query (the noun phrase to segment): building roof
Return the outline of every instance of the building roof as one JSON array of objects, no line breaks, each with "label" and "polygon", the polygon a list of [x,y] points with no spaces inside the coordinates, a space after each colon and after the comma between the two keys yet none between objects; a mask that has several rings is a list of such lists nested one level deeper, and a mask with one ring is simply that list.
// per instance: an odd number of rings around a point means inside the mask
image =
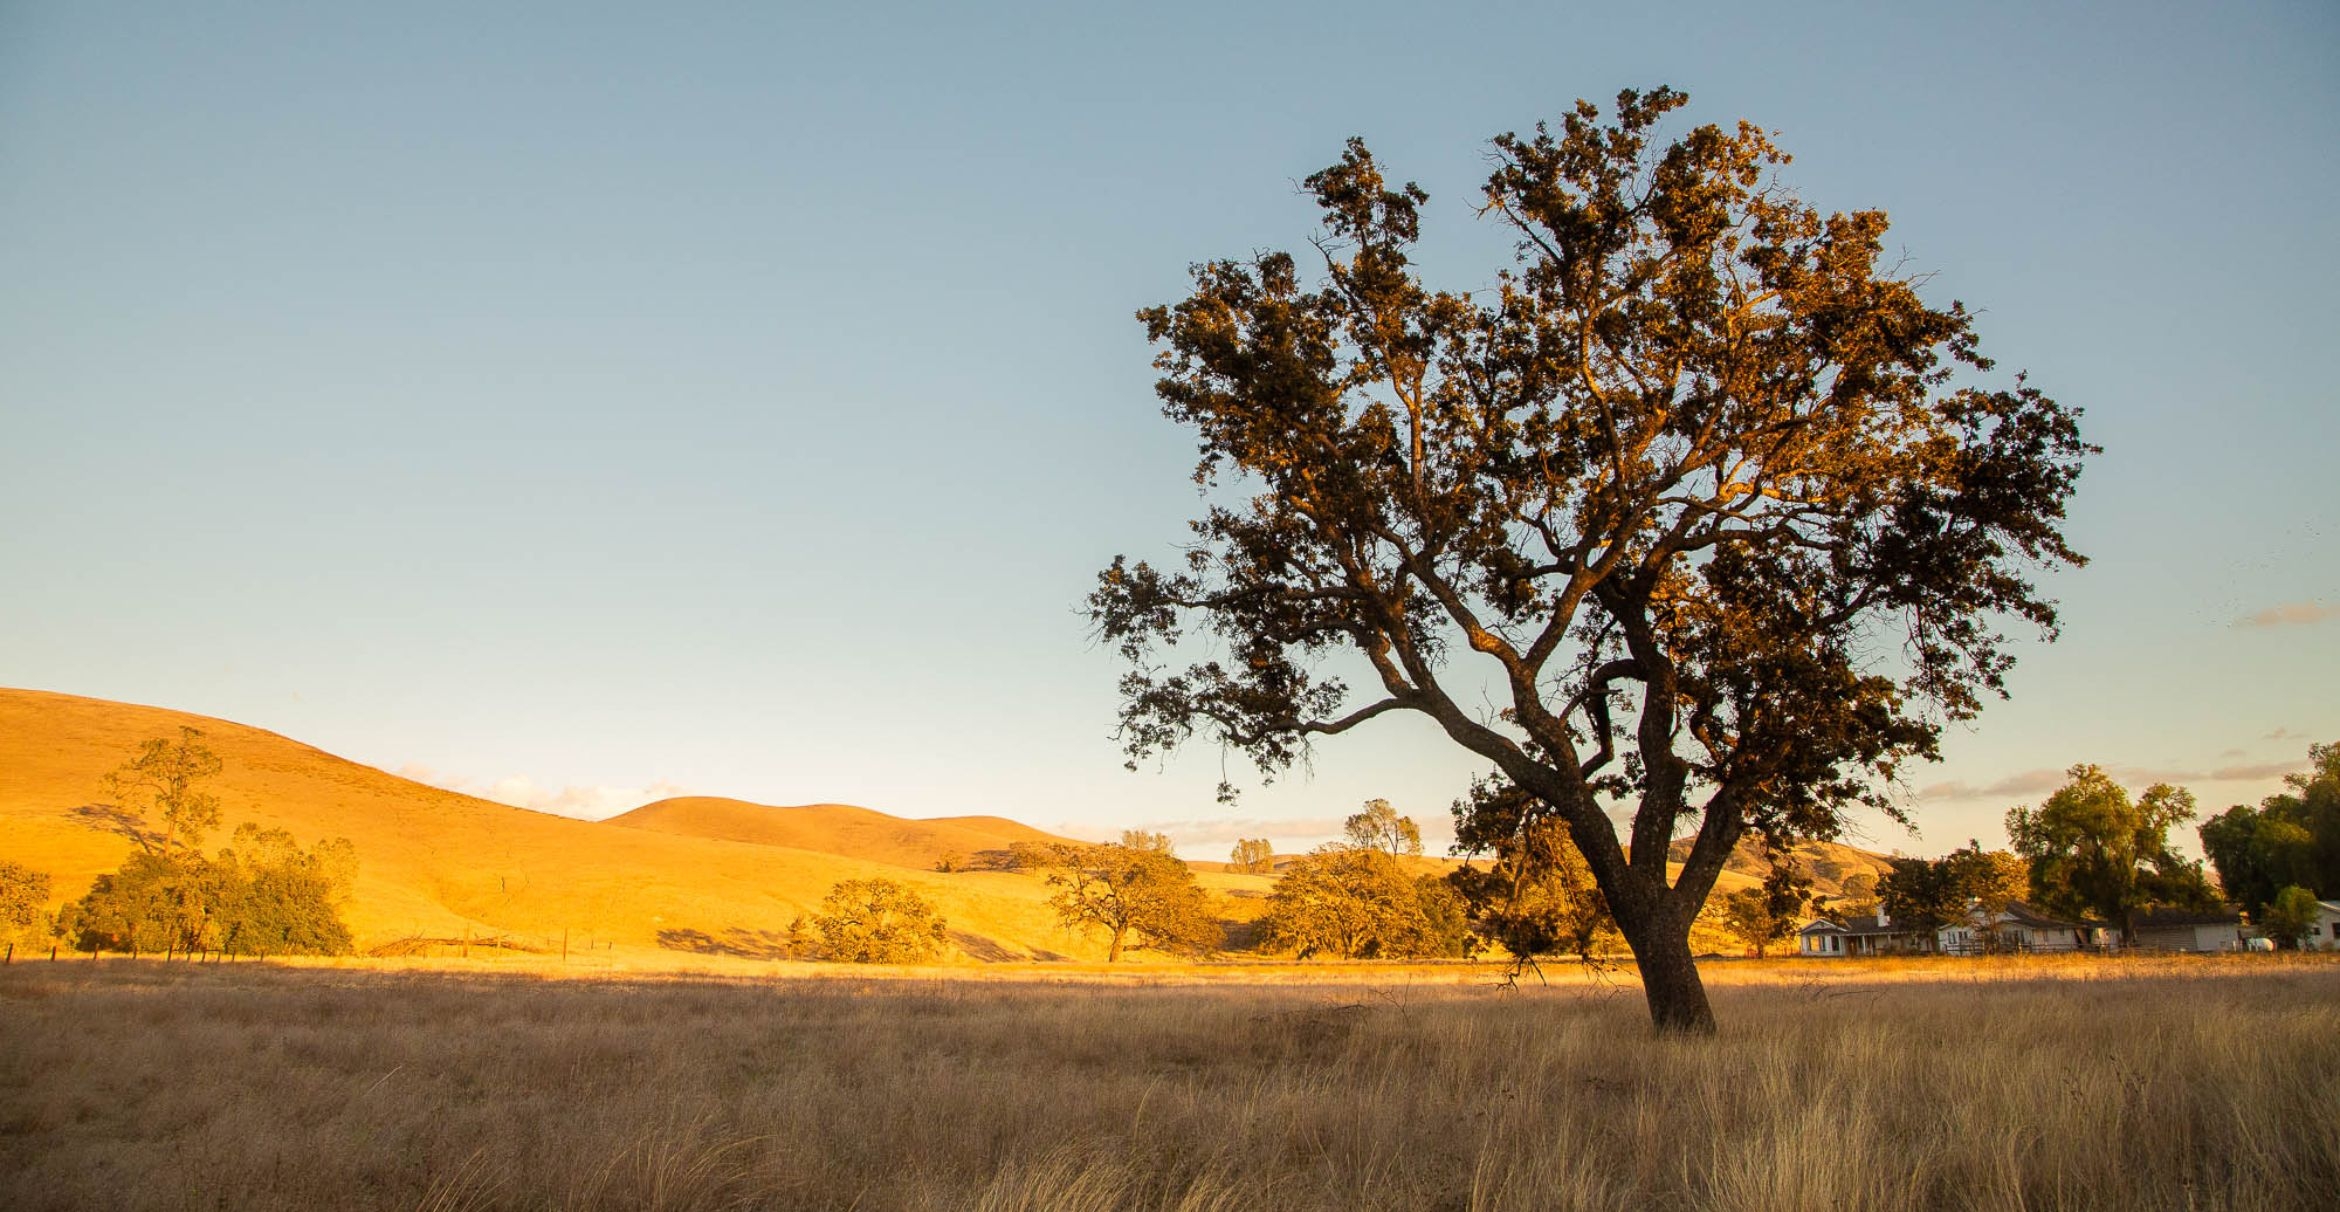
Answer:
[{"label": "building roof", "polygon": [[2207,912],[2162,908],[2139,912],[2134,919],[2135,927],[2148,929],[2210,925],[2239,925],[2240,914],[2232,911]]},{"label": "building roof", "polygon": [[2085,929],[2088,923],[2077,923],[2048,916],[2021,901],[2008,901],[2004,910],[2007,920],[2013,924],[2037,928],[2055,928],[2076,930]]},{"label": "building roof", "polygon": [[[1804,929],[1808,931],[1841,933],[1850,936],[1883,936],[1903,934],[1915,934],[1923,932],[1907,923],[1893,923],[1875,914],[1856,917],[1849,917],[1840,922],[1820,921]],[[1818,930],[1817,927],[1829,927],[1829,930]]]}]

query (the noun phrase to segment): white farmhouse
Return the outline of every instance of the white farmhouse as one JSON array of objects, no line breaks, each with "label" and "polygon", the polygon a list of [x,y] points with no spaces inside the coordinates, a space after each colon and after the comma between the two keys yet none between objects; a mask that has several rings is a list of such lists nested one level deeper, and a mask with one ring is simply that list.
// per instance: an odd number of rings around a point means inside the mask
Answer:
[{"label": "white farmhouse", "polygon": [[2317,904],[2317,914],[2306,938],[2303,942],[2305,949],[2324,951],[2340,950],[2340,901],[2320,900]]},{"label": "white farmhouse", "polygon": [[1834,921],[1823,919],[1812,922],[1798,931],[1799,956],[1834,957],[1897,954],[1981,954],[1987,952],[2067,952],[2108,942],[2104,928],[2087,923],[2072,923],[2049,917],[2020,902],[2010,902],[2005,909],[1987,916],[1977,912],[1966,922],[1949,924],[1930,931],[1896,923],[1885,913]]}]

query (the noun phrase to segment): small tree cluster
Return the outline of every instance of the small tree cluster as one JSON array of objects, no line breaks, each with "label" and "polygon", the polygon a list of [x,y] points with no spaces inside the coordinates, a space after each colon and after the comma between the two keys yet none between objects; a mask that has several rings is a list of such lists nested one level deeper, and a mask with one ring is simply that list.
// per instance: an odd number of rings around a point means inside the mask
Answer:
[{"label": "small tree cluster", "polygon": [[200,848],[205,834],[221,822],[220,799],[201,784],[225,768],[221,758],[203,743],[201,730],[182,726],[177,739],[153,738],[102,780],[141,847],[116,872],[99,876],[85,895],[60,912],[53,929],[85,950],[162,951],[221,951],[250,954],[345,954],[354,941],[337,908],[348,896],[357,869],[354,848],[347,839],[331,839],[305,851],[290,833],[247,823],[236,828],[231,846],[208,858]]},{"label": "small tree cluster", "polygon": [[1167,833],[1137,829],[1124,829],[1120,835],[1120,845],[1128,849],[1166,855],[1173,855],[1176,847]]},{"label": "small tree cluster", "polygon": [[1274,871],[1275,859],[1273,847],[1269,839],[1239,839],[1231,851],[1230,866],[1235,871],[1254,874],[1270,874]]},{"label": "small tree cluster", "polygon": [[1763,958],[1769,946],[1792,937],[1801,924],[1803,911],[1811,898],[1811,882],[1789,855],[1773,855],[1771,868],[1761,885],[1734,890],[1723,898],[1722,914],[1729,927],[1752,945],[1757,959]]},{"label": "small tree cluster", "polygon": [[851,879],[836,883],[826,895],[820,912],[812,916],[812,930],[818,937],[821,957],[838,962],[904,964],[930,960],[942,950],[947,936],[946,923],[935,908],[909,888],[891,879]]},{"label": "small tree cluster", "polygon": [[135,853],[116,872],[97,877],[87,893],[61,913],[61,929],[83,950],[222,952],[261,955],[336,955],[352,951],[353,937],[337,908],[347,897],[355,871],[354,849],[346,839],[333,839],[304,850],[290,833],[248,823],[237,828],[232,845],[210,857],[189,848]]},{"label": "small tree cluster", "polygon": [[1190,868],[1173,856],[1166,836],[1128,831],[1122,843],[1060,849],[1047,883],[1061,890],[1049,902],[1067,927],[1096,929],[1108,937],[1108,962],[1117,962],[1130,944],[1192,954],[1218,946],[1222,933]]},{"label": "small tree cluster", "polygon": [[1441,878],[1409,874],[1394,855],[1380,849],[1332,843],[1290,862],[1269,899],[1269,910],[1261,920],[1263,944],[1269,949],[1289,951],[1304,959],[1321,953],[1346,958],[1412,958],[1462,955],[1466,948],[1468,927],[1463,899]]},{"label": "small tree cluster", "polygon": [[2029,882],[2027,865],[2019,856],[2001,851],[1985,851],[1972,840],[1968,846],[1937,860],[1894,858],[1891,871],[1876,884],[1879,908],[1894,921],[1924,932],[1971,922],[1986,924],[2012,902],[2024,896]]},{"label": "small tree cluster", "polygon": [[1464,905],[1473,946],[1499,945],[1522,967],[1543,955],[1570,954],[1589,960],[1596,951],[1622,942],[1587,864],[1558,819],[1534,812],[1530,798],[1504,780],[1475,781],[1469,796],[1454,806],[1458,854],[1492,854],[1492,866],[1483,870],[1468,863],[1445,877]]},{"label": "small tree cluster", "polygon": [[47,905],[51,895],[52,881],[48,873],[36,871],[10,860],[0,860],[0,947],[6,947],[11,955],[19,944],[29,945],[49,936]]}]

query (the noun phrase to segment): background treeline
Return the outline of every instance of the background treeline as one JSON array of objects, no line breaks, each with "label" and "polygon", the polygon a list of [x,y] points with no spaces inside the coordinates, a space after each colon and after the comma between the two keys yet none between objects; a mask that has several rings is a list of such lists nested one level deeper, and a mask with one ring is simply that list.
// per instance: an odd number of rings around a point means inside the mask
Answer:
[{"label": "background treeline", "polygon": [[2297,942],[2315,922],[2317,899],[2340,899],[2340,743],[2310,746],[2311,770],[2286,777],[2287,791],[2264,799],[2257,808],[2237,805],[2206,820],[2199,830],[2200,841],[2226,893],[2272,936]]}]

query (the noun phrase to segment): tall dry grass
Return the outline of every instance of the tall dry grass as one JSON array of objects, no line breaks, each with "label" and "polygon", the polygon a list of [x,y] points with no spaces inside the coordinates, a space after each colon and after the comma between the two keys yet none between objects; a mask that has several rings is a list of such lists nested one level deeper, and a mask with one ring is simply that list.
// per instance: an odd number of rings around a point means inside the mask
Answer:
[{"label": "tall dry grass", "polygon": [[1636,991],[1572,979],[1504,994],[1481,984],[1307,986],[826,979],[544,980],[514,975],[108,962],[27,963],[0,970],[0,1205],[12,1208],[1234,1208],[2231,1209],[2331,1207],[2340,1188],[2340,967],[2326,962],[1717,967],[1718,1039],[1653,1039]]}]

